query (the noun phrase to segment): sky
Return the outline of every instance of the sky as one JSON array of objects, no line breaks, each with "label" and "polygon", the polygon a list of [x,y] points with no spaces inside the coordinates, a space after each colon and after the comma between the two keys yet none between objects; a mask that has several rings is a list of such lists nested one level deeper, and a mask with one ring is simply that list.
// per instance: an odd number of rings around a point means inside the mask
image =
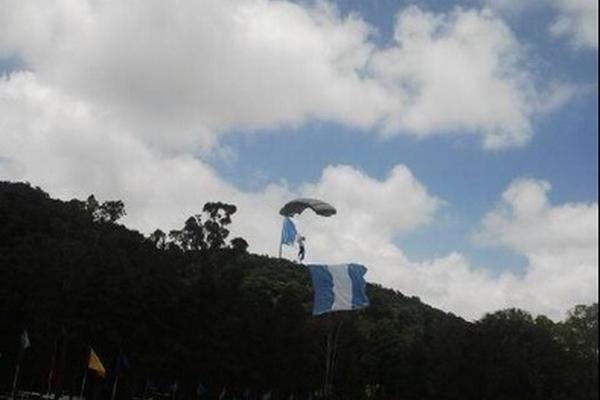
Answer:
[{"label": "sky", "polygon": [[[123,199],[128,214],[121,222],[146,234],[180,228],[187,217],[199,213],[207,201],[224,201],[237,205],[231,235],[245,237],[254,253],[277,256],[282,219],[277,210],[296,197],[315,197],[333,204],[339,213],[324,219],[308,211],[294,219],[306,239],[307,263],[362,263],[368,268],[367,279],[472,321],[499,309],[517,307],[561,321],[574,305],[598,302],[598,2],[594,0],[518,0],[422,1],[358,0],[320,1],[214,0],[165,2],[157,0],[110,1],[98,0],[0,0],[0,180],[26,181],[61,199],[96,197],[101,201]],[[293,260],[296,249],[285,247],[284,256]]]}]

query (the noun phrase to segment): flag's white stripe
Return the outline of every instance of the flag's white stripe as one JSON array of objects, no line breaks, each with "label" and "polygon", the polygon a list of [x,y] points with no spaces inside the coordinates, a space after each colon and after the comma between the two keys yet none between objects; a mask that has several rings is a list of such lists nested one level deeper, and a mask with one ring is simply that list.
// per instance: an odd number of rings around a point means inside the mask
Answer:
[{"label": "flag's white stripe", "polygon": [[352,309],[352,281],[348,272],[348,266],[344,264],[342,265],[330,265],[328,268],[333,280],[333,285],[334,301],[332,306],[332,310],[348,310]]}]

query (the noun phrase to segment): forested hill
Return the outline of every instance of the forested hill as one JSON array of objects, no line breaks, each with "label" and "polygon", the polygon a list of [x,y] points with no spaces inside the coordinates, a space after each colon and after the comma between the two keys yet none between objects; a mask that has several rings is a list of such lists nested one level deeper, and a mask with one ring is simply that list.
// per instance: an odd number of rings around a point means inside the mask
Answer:
[{"label": "forested hill", "polygon": [[[249,254],[244,238],[229,238],[228,224],[235,224],[235,206],[212,202],[168,234],[158,231],[148,237],[117,223],[126,210],[120,201],[98,202],[94,197],[66,202],[53,199],[40,189],[21,183],[0,182],[0,393],[11,391],[17,359],[21,359],[19,390],[78,394],[91,345],[109,372],[103,380],[90,372],[86,389],[87,398],[110,399],[117,355],[121,352],[129,360],[120,368],[117,398],[147,397],[158,391],[177,390],[171,395],[179,399],[206,398],[252,398],[270,392],[274,399],[317,397],[323,385],[327,335],[335,329],[337,341],[333,380],[335,397],[341,399],[598,399],[597,305],[575,307],[567,320],[557,324],[542,316],[535,318],[523,310],[501,310],[473,323],[433,308],[412,297],[375,285],[367,285],[371,306],[364,310],[313,317],[310,279],[306,266],[274,258]],[[21,351],[18,337],[26,329],[32,346]]]}]

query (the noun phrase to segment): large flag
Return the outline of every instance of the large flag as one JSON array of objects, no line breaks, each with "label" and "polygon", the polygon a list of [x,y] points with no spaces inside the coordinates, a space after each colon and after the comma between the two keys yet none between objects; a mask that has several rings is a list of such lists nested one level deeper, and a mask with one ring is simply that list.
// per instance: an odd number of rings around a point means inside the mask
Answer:
[{"label": "large flag", "polygon": [[88,369],[94,370],[100,377],[104,377],[106,373],[106,371],[104,367],[96,353],[95,353],[93,349],[90,349],[90,353],[88,363]]},{"label": "large flag", "polygon": [[367,270],[363,265],[355,264],[339,264],[337,265],[308,265],[312,279],[314,295],[313,315],[318,315],[329,312],[343,310],[353,310],[363,308],[370,304],[366,295],[366,284],[364,277]]},{"label": "large flag", "polygon": [[20,337],[20,346],[22,351],[26,350],[27,348],[31,347],[31,344],[29,339],[28,334],[26,330],[24,330]]},{"label": "large flag", "polygon": [[293,245],[296,239],[297,233],[296,227],[293,222],[289,217],[285,217],[284,219],[281,236],[281,243],[287,245]]}]

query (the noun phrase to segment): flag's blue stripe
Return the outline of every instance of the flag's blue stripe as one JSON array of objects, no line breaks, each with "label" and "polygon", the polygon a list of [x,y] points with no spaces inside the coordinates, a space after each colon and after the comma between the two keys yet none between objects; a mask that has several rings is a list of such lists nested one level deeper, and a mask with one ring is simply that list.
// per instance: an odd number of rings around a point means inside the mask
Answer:
[{"label": "flag's blue stripe", "polygon": [[314,293],[313,315],[319,315],[331,311],[334,302],[333,285],[333,278],[326,265],[311,265],[309,269],[311,275]]},{"label": "flag's blue stripe", "polygon": [[367,270],[363,265],[355,264],[348,264],[348,273],[350,276],[352,283],[352,308],[357,309],[365,307],[369,305],[368,299],[366,295],[366,283],[364,279],[364,275],[366,274]]}]

